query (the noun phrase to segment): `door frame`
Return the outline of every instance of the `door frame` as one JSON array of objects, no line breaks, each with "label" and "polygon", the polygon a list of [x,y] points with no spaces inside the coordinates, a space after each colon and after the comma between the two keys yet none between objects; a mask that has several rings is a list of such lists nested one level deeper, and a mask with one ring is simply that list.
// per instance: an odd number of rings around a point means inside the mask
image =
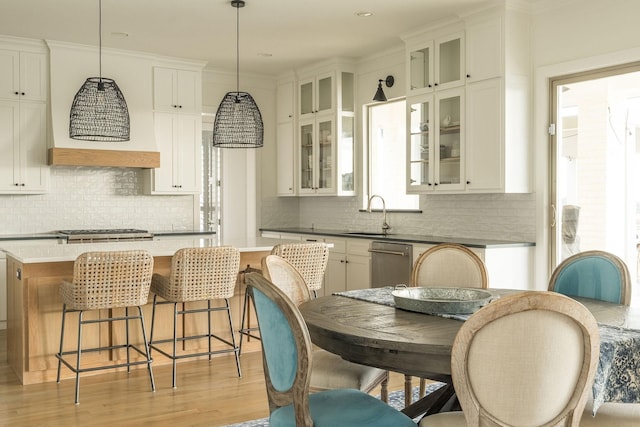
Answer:
[{"label": "door frame", "polygon": [[556,64],[538,67],[535,71],[534,84],[533,137],[534,145],[533,149],[534,173],[534,184],[536,195],[536,237],[534,283],[534,289],[542,290],[547,289],[550,275],[552,271],[550,254],[549,229],[550,220],[549,191],[550,186],[549,179],[549,150],[550,146],[548,130],[550,123],[550,80],[558,76],[563,76],[632,63],[640,60],[640,47],[563,62]]},{"label": "door frame", "polygon": [[556,267],[556,263],[558,247],[556,236],[558,231],[557,227],[561,220],[561,214],[558,210],[557,201],[557,159],[556,155],[558,146],[557,138],[558,134],[556,125],[559,113],[558,108],[558,88],[565,85],[616,76],[636,72],[640,72],[640,61],[631,63],[589,70],[562,76],[552,77],[549,81],[549,124],[555,128],[553,132],[549,131],[549,148],[548,153],[549,175],[549,213],[550,217],[548,230],[549,234],[549,263],[550,269],[549,274]]}]

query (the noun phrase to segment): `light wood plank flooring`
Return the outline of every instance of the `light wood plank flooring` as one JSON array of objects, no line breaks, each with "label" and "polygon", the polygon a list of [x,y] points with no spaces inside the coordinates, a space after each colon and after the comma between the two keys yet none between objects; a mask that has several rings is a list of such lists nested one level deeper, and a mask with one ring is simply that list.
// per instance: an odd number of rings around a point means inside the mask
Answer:
[{"label": "light wood plank flooring", "polygon": [[[241,358],[243,377],[237,378],[234,358],[228,355],[214,358],[210,363],[206,360],[187,361],[178,364],[178,388],[171,389],[171,365],[155,366],[156,393],[151,392],[147,369],[138,369],[129,374],[125,372],[104,371],[98,375],[80,377],[80,405],[73,404],[74,379],[64,380],[59,384],[55,382],[23,386],[6,363],[6,330],[1,330],[0,335],[0,426],[162,426],[220,426],[268,416],[268,409],[260,352],[244,353]],[[403,386],[403,376],[393,373],[390,383],[390,390],[401,390]],[[156,353],[153,358],[163,357]],[[377,388],[372,394],[380,393]]]}]

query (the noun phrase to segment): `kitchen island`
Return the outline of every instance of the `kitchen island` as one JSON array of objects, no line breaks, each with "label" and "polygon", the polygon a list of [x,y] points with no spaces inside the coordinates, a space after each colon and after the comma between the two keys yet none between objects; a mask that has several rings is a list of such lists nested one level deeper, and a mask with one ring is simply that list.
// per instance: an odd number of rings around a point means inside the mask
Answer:
[{"label": "kitchen island", "polygon": [[[168,275],[171,265],[171,258],[177,249],[187,247],[220,245],[216,239],[172,239],[157,241],[142,241],[42,246],[9,246],[4,248],[7,258],[7,362],[24,385],[56,380],[57,360],[54,355],[59,349],[62,303],[59,294],[60,282],[72,279],[74,261],[80,253],[91,251],[116,251],[138,249],[148,250],[154,257],[154,272]],[[276,242],[267,238],[252,242],[223,242],[238,248],[241,252],[240,271],[249,266],[259,269],[261,258],[270,252]],[[123,342],[125,332],[124,321],[112,325],[96,324],[85,328],[85,346],[103,345],[115,342]],[[157,313],[155,338],[170,337],[172,332],[172,315],[168,305],[165,310],[159,309]],[[83,364],[102,364],[106,361],[121,360],[125,355],[122,350],[83,354]],[[240,279],[234,297],[230,300],[235,330],[239,328],[245,289]],[[206,314],[187,317],[184,323],[179,325],[179,330],[184,333],[203,332],[206,327]],[[225,313],[219,312],[212,315],[212,325],[215,333],[230,340]],[[65,350],[73,348],[77,340],[77,334],[70,327],[65,335]],[[148,334],[151,326],[151,294],[148,304],[144,307],[145,325]],[[167,364],[172,361],[156,352],[153,355],[154,365]],[[259,350],[259,342],[253,341],[243,346],[243,352]],[[142,343],[142,337],[131,327],[131,342]],[[206,346],[205,339],[184,344],[191,346]],[[62,369],[62,378],[74,376],[68,369]],[[71,316],[69,324],[76,324],[75,319]],[[86,314],[100,316],[97,311]],[[200,302],[191,304],[207,304]]]}]

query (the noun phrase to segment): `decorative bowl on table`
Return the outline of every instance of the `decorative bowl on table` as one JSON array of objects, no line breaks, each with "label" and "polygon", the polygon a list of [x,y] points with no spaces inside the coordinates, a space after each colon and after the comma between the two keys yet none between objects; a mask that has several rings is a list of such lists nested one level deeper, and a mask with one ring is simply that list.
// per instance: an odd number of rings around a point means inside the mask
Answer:
[{"label": "decorative bowl on table", "polygon": [[419,312],[429,314],[471,314],[489,303],[493,298],[492,294],[484,290],[472,288],[438,288],[415,287],[391,291],[392,293],[396,307],[405,310]]}]

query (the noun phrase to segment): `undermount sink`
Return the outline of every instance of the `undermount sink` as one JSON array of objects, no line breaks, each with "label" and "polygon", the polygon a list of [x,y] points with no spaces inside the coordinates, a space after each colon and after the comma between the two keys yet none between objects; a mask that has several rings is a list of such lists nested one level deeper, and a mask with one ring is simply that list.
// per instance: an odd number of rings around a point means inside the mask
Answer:
[{"label": "undermount sink", "polygon": [[357,232],[348,232],[344,234],[351,235],[369,236],[378,237],[386,237],[391,235],[391,233],[386,233],[372,232],[368,232],[362,231],[364,232],[359,232],[355,231]]}]

